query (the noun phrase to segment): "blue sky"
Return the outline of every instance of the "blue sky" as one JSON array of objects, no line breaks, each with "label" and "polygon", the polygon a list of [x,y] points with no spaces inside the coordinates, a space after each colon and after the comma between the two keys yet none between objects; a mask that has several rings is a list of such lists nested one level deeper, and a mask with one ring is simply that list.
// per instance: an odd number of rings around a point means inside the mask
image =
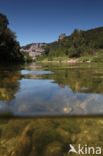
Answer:
[{"label": "blue sky", "polygon": [[85,30],[97,27],[103,26],[103,0],[1,0],[0,3],[0,12],[5,14],[8,17],[10,25],[9,26],[15,33],[16,31],[17,39],[20,43],[20,45],[24,45],[35,42],[51,42],[57,40],[60,33],[65,33],[68,35],[72,33],[75,28]]}]

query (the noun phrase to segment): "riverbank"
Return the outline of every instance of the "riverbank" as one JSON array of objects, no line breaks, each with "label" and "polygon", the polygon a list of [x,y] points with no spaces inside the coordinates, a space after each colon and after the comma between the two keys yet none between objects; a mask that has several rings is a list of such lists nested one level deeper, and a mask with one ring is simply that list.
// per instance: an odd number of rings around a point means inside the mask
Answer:
[{"label": "riverbank", "polygon": [[103,62],[103,56],[98,56],[100,55],[96,56],[85,56],[77,58],[73,58],[61,57],[47,58],[41,58],[37,59],[37,62],[47,63],[51,62],[58,63],[82,63],[86,62],[84,63],[98,62]]},{"label": "riverbank", "polygon": [[45,63],[53,62],[56,63],[84,63],[99,62],[103,62],[103,49],[99,49],[92,55],[86,55],[78,57],[74,57],[70,58],[69,56],[64,56],[66,55],[57,57],[54,56],[50,57],[45,55],[45,54],[38,57],[35,61]]}]

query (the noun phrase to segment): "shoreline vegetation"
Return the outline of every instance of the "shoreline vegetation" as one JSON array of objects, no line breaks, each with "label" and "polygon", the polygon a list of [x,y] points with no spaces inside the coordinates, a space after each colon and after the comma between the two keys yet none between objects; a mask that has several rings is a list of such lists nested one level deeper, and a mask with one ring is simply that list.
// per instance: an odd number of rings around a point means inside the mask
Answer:
[{"label": "shoreline vegetation", "polygon": [[[55,58],[51,60],[47,59],[42,60],[42,61],[37,60],[37,62],[48,63],[52,62],[53,64],[53,62],[56,63],[66,63],[70,64],[75,63],[85,63],[83,62],[88,63],[95,62],[94,59],[96,58],[89,57],[91,58],[86,57],[83,57],[79,58],[72,58],[74,59],[67,58],[69,59],[61,58],[63,59],[59,58]],[[96,62],[97,62],[97,61],[96,60]]]},{"label": "shoreline vegetation", "polygon": [[61,57],[56,57],[48,58],[43,56],[39,57],[35,60],[36,62],[47,63],[51,62],[54,63],[52,62],[57,63],[66,63],[70,64],[75,63],[89,63],[96,62],[94,63],[98,62],[96,63],[101,62],[103,62],[103,50],[99,50],[99,54],[96,56],[82,56],[78,58],[74,57],[76,58]]}]

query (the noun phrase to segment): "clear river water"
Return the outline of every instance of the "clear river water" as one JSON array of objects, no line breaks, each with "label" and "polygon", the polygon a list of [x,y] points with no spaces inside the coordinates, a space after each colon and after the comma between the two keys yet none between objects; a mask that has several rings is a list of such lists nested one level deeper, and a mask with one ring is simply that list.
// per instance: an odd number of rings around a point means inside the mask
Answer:
[{"label": "clear river water", "polygon": [[92,63],[70,64],[63,64],[55,63],[41,64],[31,63],[33,64],[17,65],[6,65],[4,66],[0,65],[0,115],[2,116],[8,115],[24,117],[43,116],[63,116],[94,115],[103,115],[103,64],[99,63]]}]

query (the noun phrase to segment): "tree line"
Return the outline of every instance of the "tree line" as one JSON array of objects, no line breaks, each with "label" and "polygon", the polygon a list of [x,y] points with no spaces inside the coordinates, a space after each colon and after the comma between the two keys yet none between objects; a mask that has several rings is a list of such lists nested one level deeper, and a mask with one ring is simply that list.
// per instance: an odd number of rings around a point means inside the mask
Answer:
[{"label": "tree line", "polygon": [[88,56],[89,55],[94,56],[95,54],[98,50],[99,49],[103,48],[103,27],[100,28],[92,29],[88,31],[84,31],[76,29],[74,31],[70,36],[66,36],[63,40],[59,40],[55,42],[48,44],[48,45],[45,49],[44,57],[52,58],[53,57],[57,57],[66,56],[71,58],[74,57]]}]

